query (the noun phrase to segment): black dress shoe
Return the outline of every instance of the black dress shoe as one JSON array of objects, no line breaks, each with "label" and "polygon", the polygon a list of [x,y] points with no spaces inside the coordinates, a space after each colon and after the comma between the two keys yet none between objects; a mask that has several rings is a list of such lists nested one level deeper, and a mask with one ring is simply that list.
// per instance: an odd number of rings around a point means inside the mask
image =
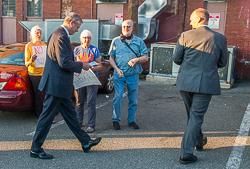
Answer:
[{"label": "black dress shoe", "polygon": [[99,137],[95,139],[90,139],[88,144],[83,146],[84,147],[82,147],[84,152],[87,153],[88,153],[93,146],[95,146],[100,143],[100,142],[102,138],[100,137]]},{"label": "black dress shoe", "polygon": [[46,154],[43,150],[39,152],[30,151],[30,157],[34,158],[45,159],[53,159],[54,158],[53,155],[51,155],[47,153]]},{"label": "black dress shoe", "polygon": [[192,154],[187,154],[189,155],[186,155],[182,157],[180,157],[179,162],[182,164],[186,164],[193,163],[197,161],[197,157],[196,156]]},{"label": "black dress shoe", "polygon": [[114,130],[120,130],[121,129],[120,126],[119,122],[115,122],[117,121],[113,122],[113,126]]},{"label": "black dress shoe", "polygon": [[135,129],[139,129],[139,127],[135,122],[131,122],[130,124],[129,122],[129,127]]},{"label": "black dress shoe", "polygon": [[207,137],[203,137],[201,142],[197,145],[195,147],[197,151],[203,151],[204,150],[203,146],[207,144]]}]

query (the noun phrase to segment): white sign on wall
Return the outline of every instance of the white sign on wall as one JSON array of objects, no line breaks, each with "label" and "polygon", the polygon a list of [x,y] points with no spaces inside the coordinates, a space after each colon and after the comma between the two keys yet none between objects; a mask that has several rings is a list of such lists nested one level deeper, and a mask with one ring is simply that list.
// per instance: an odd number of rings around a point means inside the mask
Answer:
[{"label": "white sign on wall", "polygon": [[123,14],[121,13],[116,13],[115,16],[115,25],[122,25],[123,19]]},{"label": "white sign on wall", "polygon": [[210,13],[208,25],[209,28],[214,29],[219,29],[220,21],[220,13]]}]

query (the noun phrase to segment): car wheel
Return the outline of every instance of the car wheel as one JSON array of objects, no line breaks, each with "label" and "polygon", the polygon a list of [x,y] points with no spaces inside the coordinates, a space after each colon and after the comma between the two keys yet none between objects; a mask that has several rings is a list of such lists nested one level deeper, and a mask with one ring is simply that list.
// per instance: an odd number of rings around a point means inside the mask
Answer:
[{"label": "car wheel", "polygon": [[110,71],[108,75],[107,82],[104,88],[104,91],[108,94],[112,93],[114,89],[114,81],[113,77],[114,79],[113,75],[113,71]]}]

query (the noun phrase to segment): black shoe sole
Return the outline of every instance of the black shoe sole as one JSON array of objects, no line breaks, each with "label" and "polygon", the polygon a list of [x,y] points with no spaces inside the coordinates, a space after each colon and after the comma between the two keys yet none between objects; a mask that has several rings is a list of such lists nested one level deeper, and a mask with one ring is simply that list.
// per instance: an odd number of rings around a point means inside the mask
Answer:
[{"label": "black shoe sole", "polygon": [[192,155],[192,156],[184,158],[181,158],[180,156],[179,161],[180,163],[186,165],[184,164],[188,164],[196,162],[198,159],[196,156]]},{"label": "black shoe sole", "polygon": [[206,138],[202,140],[202,145],[199,145],[195,146],[197,152],[198,151],[204,151],[204,147],[207,143],[207,138]]},{"label": "black shoe sole", "polygon": [[83,148],[84,153],[90,153],[88,152],[92,149],[91,148],[97,145],[101,142],[102,138],[101,137],[97,143],[94,143],[90,146],[86,148]]},{"label": "black shoe sole", "polygon": [[196,151],[204,151],[203,145],[202,147],[200,147],[196,146],[195,149],[196,147]]},{"label": "black shoe sole", "polygon": [[141,128],[137,127],[129,126],[129,128],[137,130]]},{"label": "black shoe sole", "polygon": [[30,157],[32,158],[36,158],[46,160],[50,160],[54,158],[53,156],[51,157],[47,157],[45,158],[39,157],[39,155],[32,153],[30,153]]},{"label": "black shoe sole", "polygon": [[121,128],[118,122],[118,124],[114,124],[113,122],[113,129],[116,130],[121,130]]},{"label": "black shoe sole", "polygon": [[180,159],[179,162],[184,165],[196,162],[198,160],[192,161],[184,161]]}]

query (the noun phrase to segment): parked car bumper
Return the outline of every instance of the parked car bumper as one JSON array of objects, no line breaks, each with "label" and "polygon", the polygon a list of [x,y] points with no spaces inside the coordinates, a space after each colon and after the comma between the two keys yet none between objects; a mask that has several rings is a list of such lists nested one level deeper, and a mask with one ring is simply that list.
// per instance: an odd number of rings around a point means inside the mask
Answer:
[{"label": "parked car bumper", "polygon": [[11,110],[20,111],[31,110],[33,105],[31,100],[26,98],[30,98],[30,94],[25,91],[0,91],[0,106],[1,110]]}]

